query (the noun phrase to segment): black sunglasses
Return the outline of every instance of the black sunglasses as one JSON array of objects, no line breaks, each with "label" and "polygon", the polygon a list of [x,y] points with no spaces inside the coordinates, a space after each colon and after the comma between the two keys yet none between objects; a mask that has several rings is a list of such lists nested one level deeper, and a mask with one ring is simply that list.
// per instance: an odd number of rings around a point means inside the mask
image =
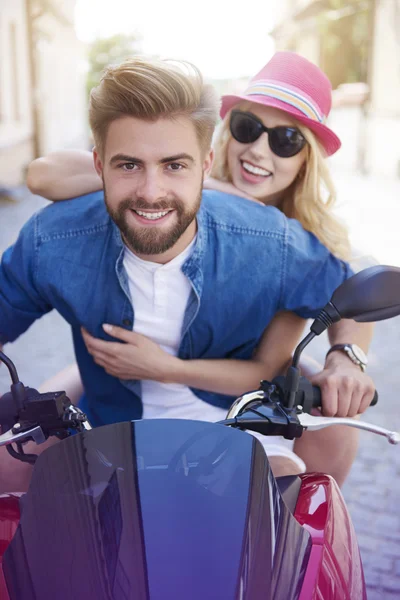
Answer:
[{"label": "black sunglasses", "polygon": [[297,128],[288,126],[279,126],[271,128],[266,127],[256,116],[251,113],[235,110],[231,112],[230,123],[230,131],[234,139],[240,143],[247,144],[255,142],[264,132],[268,133],[268,140],[270,148],[275,155],[284,158],[288,158],[296,155],[303,149],[307,142],[301,133]]}]

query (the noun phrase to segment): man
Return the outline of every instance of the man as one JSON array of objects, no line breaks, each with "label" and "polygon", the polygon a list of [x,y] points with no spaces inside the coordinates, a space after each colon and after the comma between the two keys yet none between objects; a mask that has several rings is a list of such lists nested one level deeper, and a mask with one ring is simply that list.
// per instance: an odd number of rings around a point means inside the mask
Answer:
[{"label": "man", "polygon": [[[328,301],[334,289],[349,275],[348,266],[335,258],[296,222],[287,220],[279,211],[214,192],[202,192],[202,183],[212,164],[211,140],[219,108],[213,90],[204,84],[197,70],[190,75],[167,63],[134,59],[108,70],[91,97],[90,122],[96,145],[94,153],[95,169],[102,179],[105,191],[45,208],[25,225],[15,245],[3,255],[0,277],[0,343],[15,340],[36,319],[55,307],[71,326],[77,360],[85,391],[82,406],[93,425],[139,418],[143,416],[203,416],[225,412],[240,385],[251,389],[261,377],[271,378],[285,366],[300,331],[298,318],[287,314],[292,310],[304,319],[312,316]],[[323,379],[335,413],[339,412],[338,401],[345,405],[346,413],[363,411],[372,399],[373,383],[355,369],[346,356],[329,360]],[[368,341],[369,329],[348,323],[332,342]],[[251,359],[272,316],[284,310],[280,322],[265,333],[263,358]],[[176,359],[193,361],[194,371],[182,382],[175,378]],[[285,472],[293,460],[282,450],[275,465],[277,473]],[[345,370],[344,382],[337,384],[338,365]],[[153,372],[167,360],[167,370],[158,376]],[[163,353],[154,341],[169,347],[172,353]],[[147,364],[137,365],[143,355],[153,357]],[[311,442],[309,453],[310,464],[315,453]]]}]

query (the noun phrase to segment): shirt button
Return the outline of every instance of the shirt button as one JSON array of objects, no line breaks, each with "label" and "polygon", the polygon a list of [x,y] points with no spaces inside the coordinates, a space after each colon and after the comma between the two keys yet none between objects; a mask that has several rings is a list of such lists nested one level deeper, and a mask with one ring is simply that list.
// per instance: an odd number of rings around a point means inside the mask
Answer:
[{"label": "shirt button", "polygon": [[132,323],[133,324],[131,320],[129,319],[123,319],[122,324],[126,327],[132,327]]}]

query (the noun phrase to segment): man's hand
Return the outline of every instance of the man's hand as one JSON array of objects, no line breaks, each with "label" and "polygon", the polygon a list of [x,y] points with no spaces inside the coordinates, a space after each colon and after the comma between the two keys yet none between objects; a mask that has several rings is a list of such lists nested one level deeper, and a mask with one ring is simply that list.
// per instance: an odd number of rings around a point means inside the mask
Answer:
[{"label": "man's hand", "polygon": [[322,394],[322,411],[325,416],[353,417],[364,412],[369,406],[373,398],[375,389],[374,383],[370,377],[361,371],[358,365],[353,364],[347,356],[339,352],[332,352],[327,358],[323,371],[314,376],[310,377],[310,381],[321,388]]},{"label": "man's hand", "polygon": [[124,380],[134,379],[139,380],[152,380],[162,382],[171,382],[174,370],[179,362],[177,358],[162,350],[160,346],[145,336],[119,327],[105,324],[102,328],[111,336],[123,342],[114,342],[101,340],[90,335],[86,330],[82,328],[82,334],[88,351],[99,366],[103,367],[108,374]]}]

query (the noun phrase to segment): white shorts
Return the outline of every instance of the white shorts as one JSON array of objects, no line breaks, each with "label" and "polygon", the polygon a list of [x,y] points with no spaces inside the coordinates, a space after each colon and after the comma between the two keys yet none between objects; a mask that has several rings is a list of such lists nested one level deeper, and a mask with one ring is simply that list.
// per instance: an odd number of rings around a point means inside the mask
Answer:
[{"label": "white shorts", "polygon": [[293,462],[297,466],[301,473],[306,472],[306,466],[303,460],[293,451],[294,441],[285,439],[280,436],[265,436],[261,434],[247,430],[247,432],[257,438],[261,442],[268,457],[278,456],[287,458]]}]

